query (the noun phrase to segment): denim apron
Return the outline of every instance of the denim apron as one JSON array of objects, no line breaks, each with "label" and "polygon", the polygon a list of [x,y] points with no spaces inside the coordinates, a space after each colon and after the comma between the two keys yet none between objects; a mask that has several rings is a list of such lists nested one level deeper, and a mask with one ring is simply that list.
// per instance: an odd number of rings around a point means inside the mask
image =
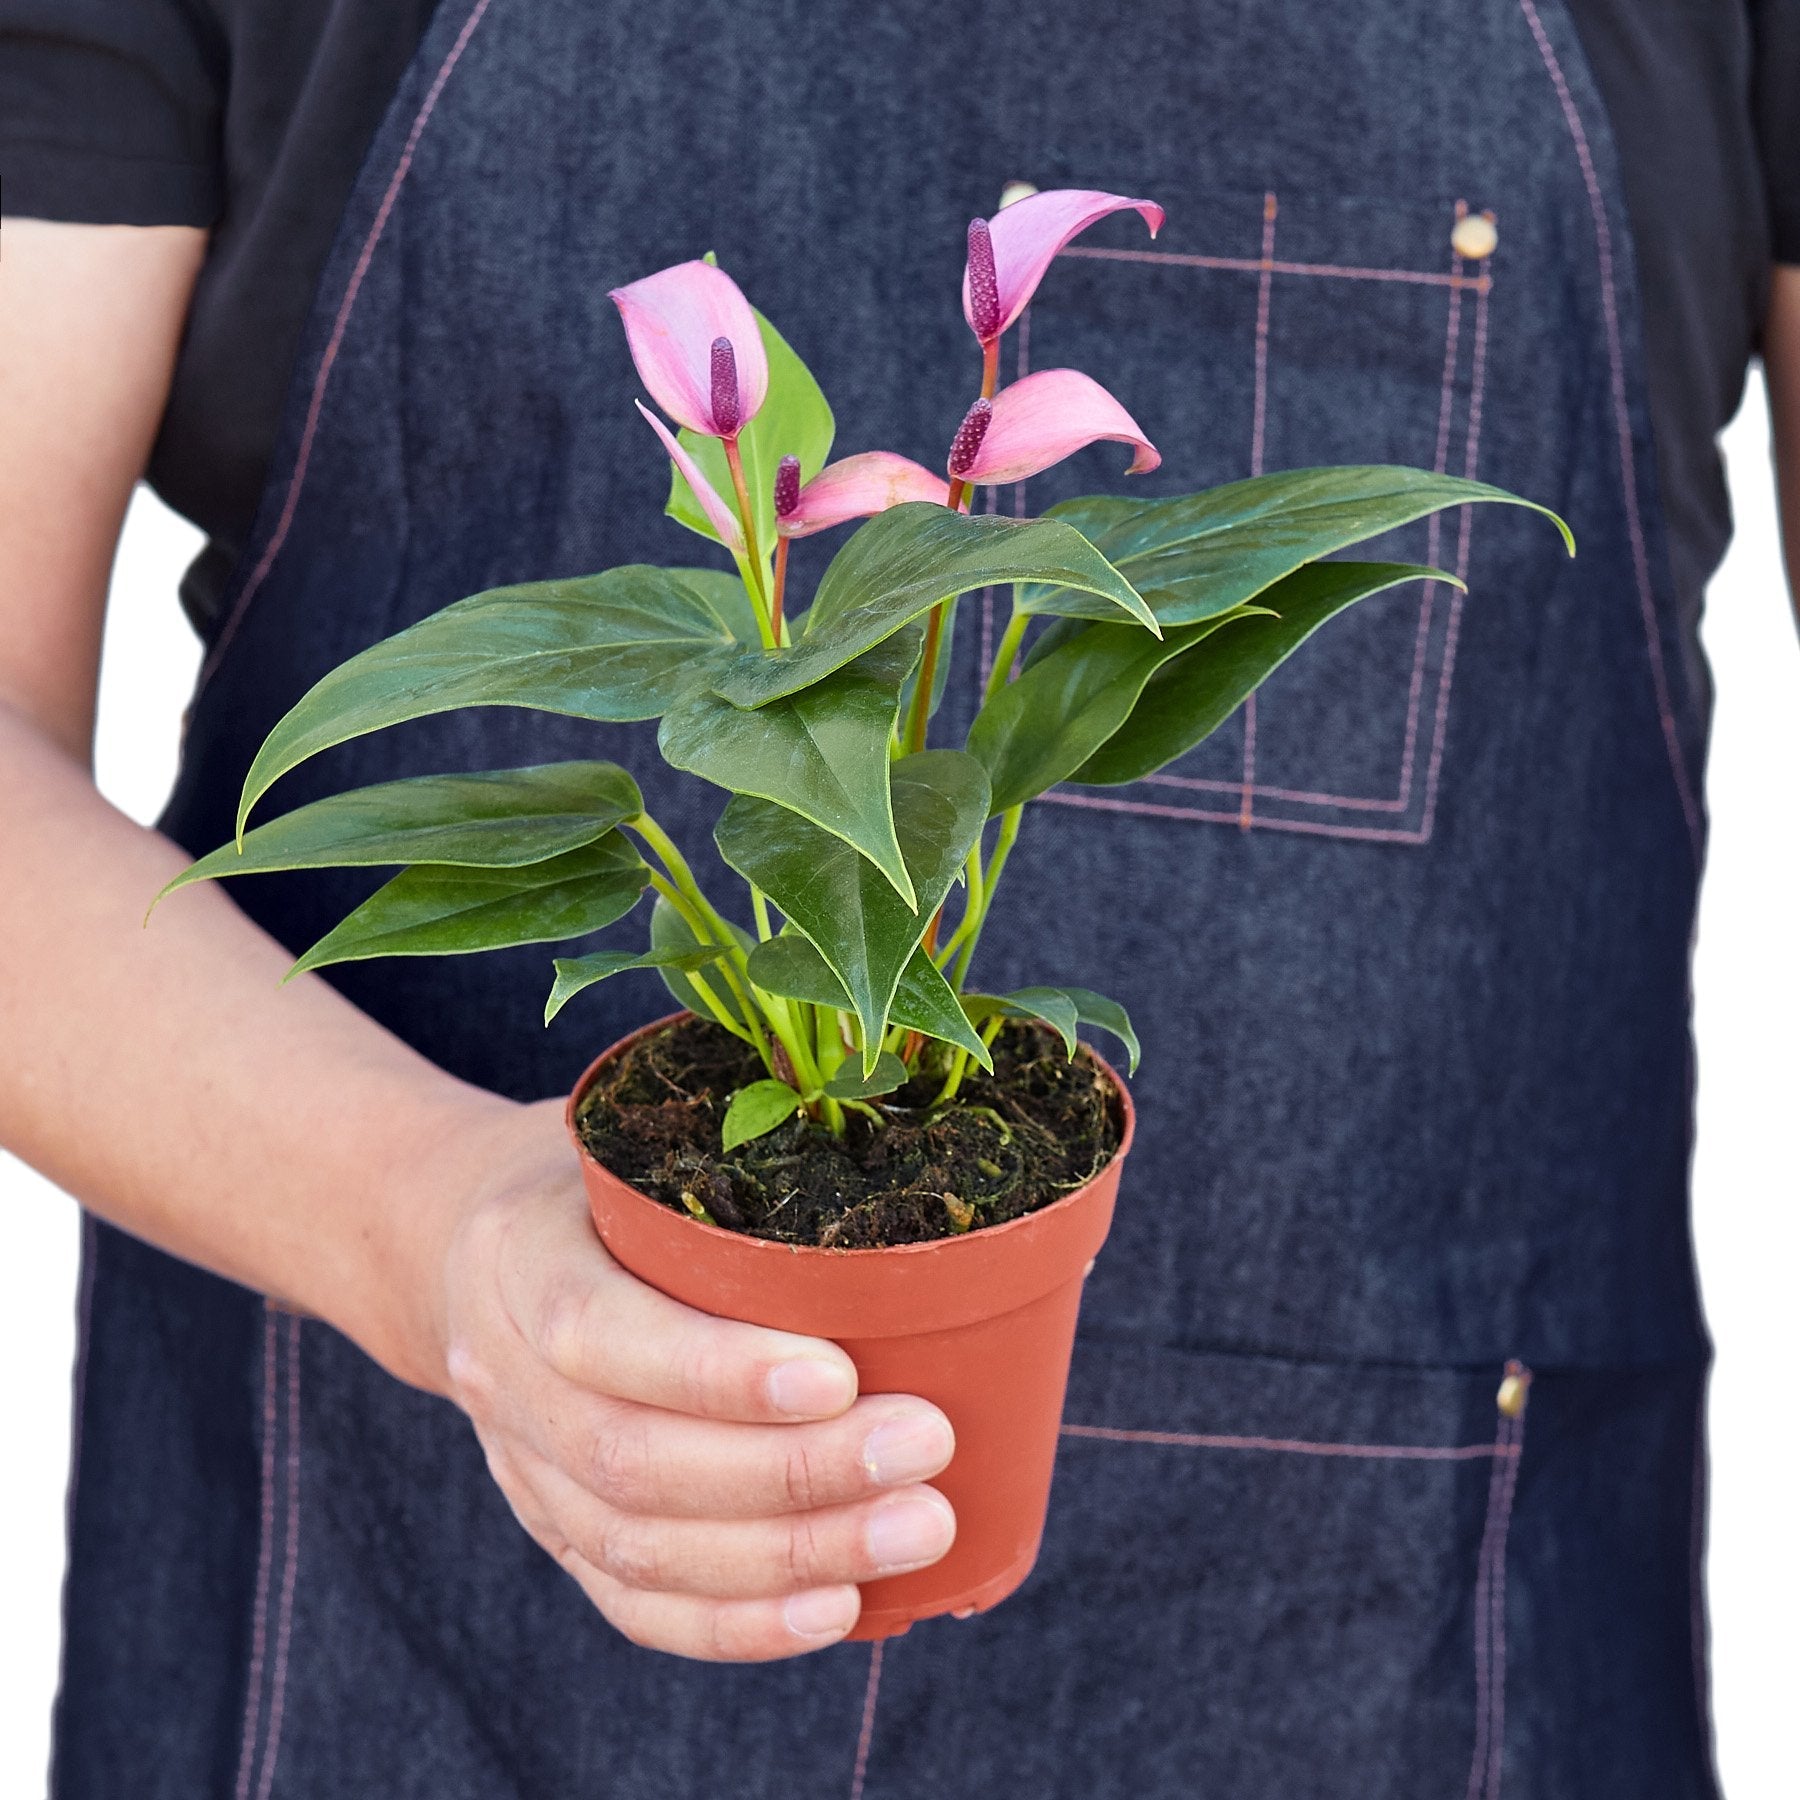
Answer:
[{"label": "denim apron", "polygon": [[[984,957],[986,982],[1085,981],[1128,1003],[1146,1040],[1138,1139],[1111,1242],[1088,1286],[1043,1557],[1020,1594],[986,1616],[760,1668],[696,1665],[628,1646],[517,1527],[453,1407],[394,1384],[339,1335],[99,1226],[89,1240],[58,1779],[64,1800],[564,1800],[1175,1800],[1683,1800],[1712,1794],[1701,1587],[1705,1338],[1688,1247],[1688,954],[1702,837],[1703,684],[1671,592],[1649,444],[1633,261],[1608,126],[1568,17],[1555,0],[1389,0],[1373,5],[1154,0],[1107,15],[1081,0],[950,10],[856,0],[445,0],[371,150],[323,277],[263,507],[199,690],[166,829],[193,852],[224,842],[250,755],[284,708],[343,657],[469,592],[634,560],[708,560],[661,511],[668,466],[629,405],[637,387],[607,289],[711,248],[818,371],[841,420],[840,448],[940,457],[979,368],[957,301],[964,225],[1014,179],[1154,196],[1169,218],[1153,246],[1135,219],[1106,221],[1058,261],[1006,348],[1007,372],[1069,364],[1116,391],[1165,453],[1147,494],[1328,461],[1407,462],[1510,485],[1572,520],[1579,560],[1533,515],[1492,507],[1397,532],[1376,553],[1453,567],[1469,584],[1396,590],[1333,625],[1211,741],[1134,787],[1058,792],[1032,810]],[[668,1004],[650,977],[608,983],[542,1028],[547,950],[347,966],[330,979],[455,1074],[523,1099],[564,1091],[595,1051]],[[276,806],[402,774],[601,755],[627,763],[706,878],[720,793],[659,769],[651,731],[489,709],[428,720],[344,746],[285,780]],[[374,884],[344,871],[238,884],[237,901],[290,947],[309,944]],[[1013,512],[1118,484],[1113,445],[985,501]],[[967,722],[1004,598],[967,599],[950,723]],[[793,580],[808,583],[832,545],[797,545]]]}]

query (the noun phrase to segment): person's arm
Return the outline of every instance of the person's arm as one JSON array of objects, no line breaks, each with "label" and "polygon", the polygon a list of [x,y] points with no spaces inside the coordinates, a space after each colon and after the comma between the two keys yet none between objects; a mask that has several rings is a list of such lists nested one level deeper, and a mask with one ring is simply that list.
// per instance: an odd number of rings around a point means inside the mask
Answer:
[{"label": "person's arm", "polygon": [[1772,415],[1774,450],[1785,559],[1793,605],[1800,615],[1800,266],[1777,265],[1772,272],[1770,300],[1763,337],[1763,356]]},{"label": "person's arm", "polygon": [[120,523],[159,420],[204,237],[195,230],[61,225],[10,219],[0,236],[0,962],[0,1139],[114,1225],[336,1325],[399,1378],[455,1399],[472,1417],[495,1475],[522,1522],[634,1641],[690,1655],[752,1660],[836,1642],[856,1617],[856,1581],[937,1560],[955,1527],[946,1501],[917,1483],[949,1461],[949,1425],[935,1409],[909,1397],[855,1398],[854,1369],[835,1345],[713,1319],[662,1296],[613,1264],[593,1234],[558,1103],[518,1106],[451,1079],[310,975],[278,990],[289,957],[211,884],[174,896],[143,930],[146,903],[187,859],[107,805],[88,771],[104,598]]}]

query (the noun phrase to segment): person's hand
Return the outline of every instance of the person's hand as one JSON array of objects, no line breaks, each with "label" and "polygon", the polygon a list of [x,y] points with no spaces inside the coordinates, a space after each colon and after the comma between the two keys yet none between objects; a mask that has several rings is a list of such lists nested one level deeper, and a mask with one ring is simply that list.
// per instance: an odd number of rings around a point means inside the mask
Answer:
[{"label": "person's hand", "polygon": [[594,1232],[559,1104],[545,1102],[482,1129],[479,1173],[441,1238],[442,1311],[433,1324],[448,1392],[472,1419],[494,1476],[524,1528],[573,1576],[605,1617],[634,1643],[700,1659],[753,1661],[786,1657],[838,1642],[859,1616],[858,1582],[935,1563],[951,1545],[956,1523],[948,1501],[921,1481],[943,1469],[954,1449],[950,1425],[938,1408],[911,1396],[858,1397],[852,1362],[832,1343],[719,1319],[680,1304],[630,1275],[608,1255]]}]

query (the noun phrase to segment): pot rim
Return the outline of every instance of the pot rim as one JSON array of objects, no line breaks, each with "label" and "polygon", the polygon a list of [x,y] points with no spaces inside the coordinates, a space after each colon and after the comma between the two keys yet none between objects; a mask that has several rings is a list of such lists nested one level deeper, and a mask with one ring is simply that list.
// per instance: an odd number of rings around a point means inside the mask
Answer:
[{"label": "pot rim", "polygon": [[588,1066],[570,1092],[564,1111],[565,1125],[579,1156],[637,1198],[716,1240],[753,1253],[764,1251],[783,1257],[829,1260],[935,1254],[942,1255],[961,1245],[995,1246],[1007,1233],[1016,1233],[1078,1203],[1127,1157],[1135,1136],[1136,1112],[1128,1087],[1110,1063],[1087,1043],[1081,1044],[1111,1083],[1123,1115],[1123,1131],[1111,1157],[1080,1186],[1052,1202],[997,1225],[907,1244],[866,1247],[799,1245],[723,1229],[668,1206],[638,1188],[592,1155],[576,1126],[576,1109],[602,1067],[639,1041],[696,1014],[685,1007],[641,1025],[602,1051]]}]

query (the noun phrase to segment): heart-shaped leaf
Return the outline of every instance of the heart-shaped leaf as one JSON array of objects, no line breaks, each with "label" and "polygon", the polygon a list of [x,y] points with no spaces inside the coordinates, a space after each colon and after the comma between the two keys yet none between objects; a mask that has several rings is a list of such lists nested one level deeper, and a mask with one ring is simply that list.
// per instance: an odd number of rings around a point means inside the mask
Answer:
[{"label": "heart-shaped leaf", "polygon": [[[1404,467],[1371,465],[1280,471],[1179,498],[1155,500],[1097,497],[1074,499],[1052,508],[1046,518],[1064,520],[1081,530],[1149,599],[1160,622],[1169,628],[1217,615],[1261,594],[1273,583],[1310,562],[1445,508],[1478,502],[1525,506],[1553,520],[1573,555],[1573,538],[1564,522],[1549,510],[1489,484]],[[1018,602],[1028,612],[1069,613],[1080,597],[1051,584],[1025,587]]]},{"label": "heart-shaped leaf", "polygon": [[761,799],[740,795],[731,800],[714,833],[725,861],[760,888],[819,949],[841,982],[863,1028],[864,1072],[872,1071],[899,977],[958,874],[987,817],[988,778],[976,759],[955,751],[925,751],[902,759],[891,766],[892,799],[898,843],[917,898],[917,912],[909,908],[882,874],[860,854],[799,815]]},{"label": "heart-shaped leaf", "polygon": [[1129,717],[1068,779],[1107,786],[1135,780],[1160,768],[1207,737],[1282,662],[1322,624],[1358,600],[1404,582],[1433,578],[1459,587],[1463,584],[1443,571],[1415,565],[1327,562],[1308,565],[1288,576],[1262,597],[1269,615],[1244,619],[1157,671],[1146,684]]},{"label": "heart-shaped leaf", "polygon": [[834,1099],[865,1099],[891,1092],[905,1085],[911,1076],[905,1064],[896,1054],[885,1050],[880,1053],[874,1072],[864,1077],[849,1065],[844,1065],[825,1085],[823,1092]]},{"label": "heart-shaped leaf", "polygon": [[996,814],[1028,800],[1068,777],[1127,720],[1146,684],[1161,666],[1189,651],[1217,629],[1267,609],[1244,606],[1213,620],[1173,630],[1158,640],[1135,626],[1098,622],[1057,621],[1073,628],[1048,654],[1031,657],[1020,676],[988,699],[971,728],[966,748],[987,767],[992,787],[991,807]]},{"label": "heart-shaped leaf", "polygon": [[275,726],[253,760],[239,805],[238,835],[256,801],[277,778],[308,758],[347,739],[414,718],[469,706],[517,706],[616,723],[656,717],[713,676],[740,649],[713,607],[674,572],[630,564],[595,576],[499,589],[455,603],[341,664],[318,682]]},{"label": "heart-shaped leaf", "polygon": [[424,863],[498,867],[535,863],[594,841],[643,809],[634,779],[616,764],[573,761],[511,770],[411,778],[353,790],[304,806],[246,834],[241,848],[231,843],[199,860],[172,881],[158,898],[200,880],[327,866],[375,866]]},{"label": "heart-shaped leaf", "polygon": [[1034,1017],[1052,1026],[1063,1039],[1069,1056],[1074,1057],[1078,1046],[1076,1028],[1081,1022],[1106,1030],[1121,1040],[1127,1050],[1129,1073],[1135,1073],[1140,1059],[1140,1044],[1124,1007],[1102,995],[1083,987],[1040,986],[1021,989],[1004,996],[970,995],[964,999],[971,1018],[1010,1017]]},{"label": "heart-shaped leaf", "polygon": [[850,538],[828,568],[807,617],[805,634],[790,648],[741,653],[711,683],[720,694],[744,707],[759,707],[819,681],[945,599],[991,585],[1037,580],[1088,597],[1104,616],[1132,615],[1154,631],[1158,629],[1148,607],[1132,586],[1073,527],[1055,520],[1019,521],[991,515],[970,516],[928,502],[910,502],[875,516]]},{"label": "heart-shaped leaf", "polygon": [[[890,1023],[966,1049],[986,1069],[993,1068],[989,1052],[935,961],[920,944],[909,959],[899,981],[889,1011]],[[847,1011],[852,1010],[846,990],[815,945],[791,925],[776,938],[757,945],[749,957],[749,973],[756,986],[768,993]]]},{"label": "heart-shaped leaf", "polygon": [[915,899],[896,838],[890,794],[890,739],[897,719],[902,688],[919,654],[922,631],[911,625],[812,687],[752,712],[703,689],[666,715],[659,729],[659,746],[667,762],[737,793],[757,796],[788,808],[851,845],[879,868],[910,907]]},{"label": "heart-shaped leaf", "polygon": [[461,954],[575,937],[603,928],[629,911],[648,881],[648,870],[631,845],[616,831],[593,844],[522,868],[478,868],[419,864],[394,877],[302,956],[284,979],[329,964],[387,956]]},{"label": "heart-shaped leaf", "polygon": [[722,1125],[722,1147],[728,1152],[771,1131],[791,1117],[803,1104],[801,1095],[785,1083],[771,1078],[757,1081],[737,1091],[730,1100]]},{"label": "heart-shaped leaf", "polygon": [[[728,984],[722,980],[708,980],[708,988],[725,1011],[722,1017],[688,979],[688,973],[703,965],[678,959],[659,965],[659,974],[678,1005],[702,1018],[709,1018],[747,1037],[748,1029],[744,1014]],[[713,946],[702,943],[668,900],[659,894],[654,904],[651,921],[651,942],[653,950],[710,956]],[[742,949],[748,951],[754,942],[748,933],[726,921]]]},{"label": "heart-shaped leaf", "polygon": [[684,567],[667,571],[684,587],[704,601],[741,647],[760,648],[762,641],[753,603],[742,579],[734,572],[716,569]]},{"label": "heart-shaped leaf", "polygon": [[619,973],[648,968],[690,971],[701,968],[725,954],[719,946],[696,946],[691,948],[673,947],[642,952],[597,952],[577,959],[554,959],[555,981],[545,1007],[545,1025],[549,1024],[571,998],[584,990]]},{"label": "heart-shaped leaf", "polygon": [[[775,543],[774,480],[781,457],[792,454],[800,460],[802,481],[810,480],[826,463],[836,430],[830,405],[805,364],[761,313],[756,313],[768,365],[768,388],[761,408],[739,435],[739,449],[747,487],[754,508],[759,547],[767,553]],[[721,441],[683,428],[678,439],[717,493],[730,499],[734,486]],[[678,469],[673,469],[667,512],[682,524],[717,543],[717,536]],[[752,618],[752,633],[744,642],[759,643]]]}]

